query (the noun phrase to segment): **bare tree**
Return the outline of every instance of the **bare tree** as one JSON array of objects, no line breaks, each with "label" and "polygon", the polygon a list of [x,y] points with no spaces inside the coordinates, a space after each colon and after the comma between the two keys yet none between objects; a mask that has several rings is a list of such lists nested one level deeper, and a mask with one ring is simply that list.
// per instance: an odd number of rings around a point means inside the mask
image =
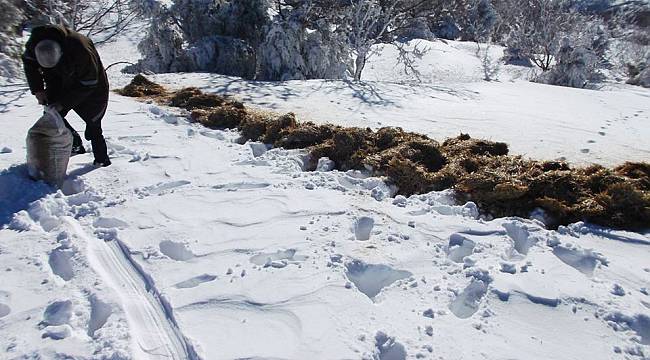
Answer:
[{"label": "bare tree", "polygon": [[576,25],[577,13],[563,9],[559,1],[549,0],[529,0],[518,6],[512,5],[508,6],[509,12],[508,17],[514,20],[510,25],[510,32],[506,42],[509,47],[518,49],[543,71],[548,71],[553,64],[554,56],[558,52],[561,39]]},{"label": "bare tree", "polygon": [[[368,59],[374,55],[373,46],[379,43],[396,43],[395,34],[411,25],[420,18],[426,18],[434,8],[432,1],[424,0],[395,0],[391,1],[371,0],[352,0],[346,14],[349,44],[354,60],[351,64],[351,73],[355,81],[359,81]],[[420,57],[428,50],[416,48],[409,52],[402,46],[397,46],[400,53],[400,61],[408,70],[417,74],[417,70],[412,66],[411,57]]]},{"label": "bare tree", "polygon": [[92,38],[97,45],[109,41],[131,24],[138,14],[137,7],[129,0],[25,0],[25,7],[28,12],[28,16],[35,24],[42,23],[61,24]]}]

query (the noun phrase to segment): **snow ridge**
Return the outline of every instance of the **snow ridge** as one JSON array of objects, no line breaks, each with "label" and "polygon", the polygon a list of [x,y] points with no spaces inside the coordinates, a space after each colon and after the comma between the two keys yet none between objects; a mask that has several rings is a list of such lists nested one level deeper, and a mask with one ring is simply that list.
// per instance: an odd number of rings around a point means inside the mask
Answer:
[{"label": "snow ridge", "polygon": [[120,253],[144,283],[146,291],[155,299],[159,308],[163,313],[165,318],[171,327],[171,329],[176,338],[174,342],[180,342],[183,352],[176,351],[174,358],[194,360],[201,360],[190,341],[184,336],[179,328],[178,324],[171,306],[167,299],[163,296],[157,288],[154,281],[148,273],[134,260],[128,247],[120,240],[116,238],[112,244],[112,250]]}]

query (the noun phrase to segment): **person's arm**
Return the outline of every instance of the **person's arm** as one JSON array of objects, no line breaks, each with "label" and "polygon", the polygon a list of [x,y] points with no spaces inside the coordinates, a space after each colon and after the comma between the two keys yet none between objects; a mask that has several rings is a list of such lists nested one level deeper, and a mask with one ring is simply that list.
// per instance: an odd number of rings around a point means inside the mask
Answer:
[{"label": "person's arm", "polygon": [[39,69],[39,65],[37,61],[30,42],[28,42],[25,51],[22,56],[24,70],[28,83],[31,93],[35,95],[38,93],[44,93],[44,81],[41,73]]},{"label": "person's arm", "polygon": [[94,57],[83,45],[79,44],[77,48],[72,50],[75,61],[74,66],[74,77],[75,87],[68,89],[57,99],[57,105],[66,109],[72,109],[85,100],[99,85],[99,77],[100,69]]}]

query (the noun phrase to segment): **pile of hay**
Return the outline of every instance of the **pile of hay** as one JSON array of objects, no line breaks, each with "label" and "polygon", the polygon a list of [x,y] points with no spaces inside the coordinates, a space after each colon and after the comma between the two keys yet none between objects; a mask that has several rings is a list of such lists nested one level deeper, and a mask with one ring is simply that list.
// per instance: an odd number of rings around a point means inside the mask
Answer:
[{"label": "pile of hay", "polygon": [[134,77],[134,79],[128,85],[121,89],[117,90],[117,93],[124,96],[133,97],[161,96],[167,95],[166,89],[160,85],[153,82],[139,74]]},{"label": "pile of hay", "polygon": [[563,162],[535,161],[509,155],[508,144],[471,138],[468,134],[445,140],[442,144],[424,135],[404,131],[400,128],[385,127],[377,130],[298,122],[293,112],[284,115],[248,109],[241,103],[223,96],[204,93],[196,88],[187,88],[168,94],[164,88],[139,75],[119,94],[138,97],[154,96],[161,104],[183,108],[191,112],[191,118],[208,127],[237,129],[242,133],[241,141],[258,141],[289,149],[305,148],[310,152],[314,170],[319,158],[327,157],[334,161],[338,170],[368,169],[378,176],[384,176],[398,187],[398,194],[408,195],[424,193],[435,190],[454,189],[459,202],[474,201],[482,212],[496,217],[509,216],[528,217],[535,209],[543,209],[547,216],[548,225],[553,227],[578,221],[586,221],[606,226],[630,229],[642,229],[650,227],[650,165],[646,163],[628,163],[613,169],[596,166],[575,169]]}]

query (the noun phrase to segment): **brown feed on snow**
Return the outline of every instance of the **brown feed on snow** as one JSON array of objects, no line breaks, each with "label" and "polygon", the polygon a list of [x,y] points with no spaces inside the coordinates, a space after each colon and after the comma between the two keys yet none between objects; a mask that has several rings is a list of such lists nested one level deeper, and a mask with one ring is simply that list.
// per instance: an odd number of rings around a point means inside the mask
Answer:
[{"label": "brown feed on snow", "polygon": [[191,110],[191,119],[209,127],[239,129],[243,141],[252,140],[290,149],[307,148],[312,158],[311,168],[315,168],[319,158],[327,157],[334,161],[338,170],[371,169],[374,175],[382,176],[398,187],[398,193],[406,196],[435,190],[454,189],[458,203],[474,201],[482,212],[496,217],[509,216],[527,217],[537,208],[544,209],[551,227],[578,221],[585,221],[616,228],[641,229],[650,227],[650,163],[626,163],[613,169],[597,165],[581,168],[571,168],[567,163],[558,161],[536,161],[510,155],[507,144],[471,138],[467,133],[446,140],[441,144],[425,135],[407,132],[399,128],[386,127],[376,130],[299,122],[293,113],[282,115],[246,108],[240,103],[223,96],[207,94],[196,88],[188,88],[169,93],[163,88],[139,75],[132,83],[118,92],[128,96],[151,97],[163,104]]},{"label": "brown feed on snow", "polygon": [[166,89],[160,85],[153,82],[138,73],[128,85],[121,89],[117,90],[117,93],[124,96],[133,97],[158,96],[162,96],[167,94]]}]

